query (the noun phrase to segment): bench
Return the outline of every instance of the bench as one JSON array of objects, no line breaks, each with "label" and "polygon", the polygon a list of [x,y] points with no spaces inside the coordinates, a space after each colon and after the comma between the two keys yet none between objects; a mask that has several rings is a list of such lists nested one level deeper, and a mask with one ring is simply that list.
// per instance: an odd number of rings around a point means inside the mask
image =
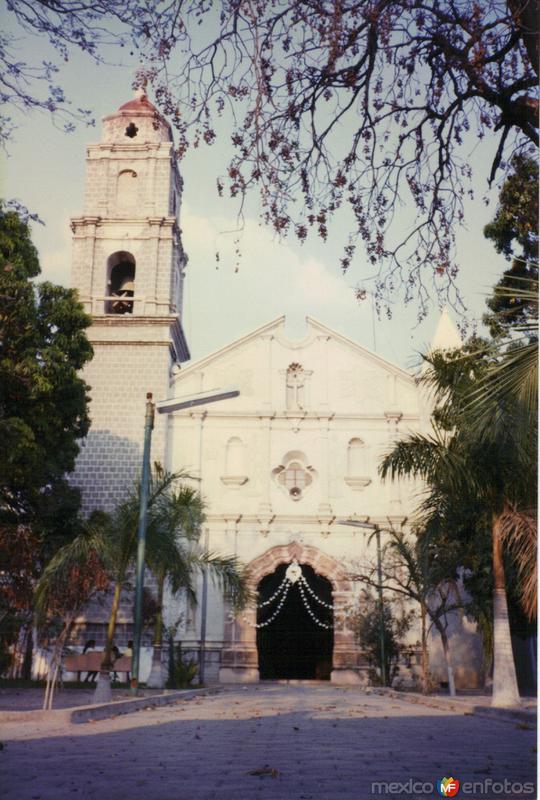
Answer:
[{"label": "bench", "polygon": [[[80,680],[81,672],[99,672],[103,657],[103,652],[95,651],[82,654],[71,654],[64,657],[63,666],[66,671],[77,673],[77,679]],[[113,664],[111,671],[119,673],[126,672],[126,677],[131,673],[132,667],[132,656],[120,656]]]}]

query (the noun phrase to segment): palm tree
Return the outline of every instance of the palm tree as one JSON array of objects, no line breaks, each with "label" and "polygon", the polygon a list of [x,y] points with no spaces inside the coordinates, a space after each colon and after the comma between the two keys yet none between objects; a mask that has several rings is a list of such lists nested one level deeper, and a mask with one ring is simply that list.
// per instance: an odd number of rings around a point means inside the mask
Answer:
[{"label": "palm tree", "polygon": [[[511,311],[503,312],[507,323],[514,309],[518,312],[525,307],[529,310],[511,329],[511,334],[498,342],[496,356],[472,392],[465,411],[484,439],[490,441],[499,436],[507,421],[506,409],[511,406],[517,423],[513,426],[517,446],[525,451],[536,461],[534,446],[536,439],[538,402],[538,280],[529,277],[521,280],[522,285],[517,288],[497,286],[494,295],[511,301]],[[526,615],[531,620],[537,616],[537,527],[536,498],[532,497],[529,506],[521,509],[514,504],[508,504],[500,520],[500,536],[503,543],[507,545],[517,565],[522,591],[522,605]],[[519,278],[513,277],[514,283],[519,282]]]},{"label": "palm tree", "polygon": [[[499,421],[501,415],[497,413],[497,408],[503,408],[508,402],[519,403],[525,415],[535,418],[538,410],[538,322],[539,284],[536,278],[521,279],[522,288],[496,287],[494,295],[510,301],[516,312],[527,306],[528,312],[524,318],[512,325],[511,333],[497,340],[497,356],[481,379],[477,388],[472,392],[468,411],[487,434],[492,430],[494,421]],[[504,316],[506,324],[511,321],[512,311],[499,312],[499,316]],[[513,277],[514,283],[521,282],[519,278]]]},{"label": "palm tree", "polygon": [[199,494],[191,487],[182,484],[178,489],[162,494],[156,503],[150,523],[156,528],[156,536],[161,542],[174,543],[172,547],[150,550],[147,562],[157,584],[157,612],[154,631],[152,669],[147,685],[162,689],[164,682],[161,659],[164,626],[163,605],[165,587],[168,582],[172,596],[183,590],[192,606],[197,601],[193,578],[205,569],[237,607],[242,608],[248,599],[246,575],[236,558],[219,556],[206,551],[200,545],[201,528],[204,521],[204,504]]},{"label": "palm tree", "polygon": [[[201,525],[204,519],[202,500],[195,491],[185,486],[178,487],[178,482],[189,477],[184,473],[169,473],[155,463],[149,486],[146,546],[146,563],[157,581],[158,607],[154,638],[156,650],[162,645],[163,627],[163,597],[166,583],[169,579],[173,594],[185,589],[189,599],[195,603],[193,579],[197,571],[208,568],[227,596],[235,597],[241,606],[246,600],[246,580],[242,569],[235,558],[221,557],[205,551],[199,544]],[[139,486],[136,486],[127,499],[102,521],[107,562],[114,587],[103,658],[94,698],[95,703],[108,701],[111,697],[110,676],[113,666],[111,656],[121,595],[136,557],[139,504]]]},{"label": "palm tree", "polygon": [[503,557],[503,521],[510,508],[528,508],[534,491],[535,447],[526,436],[516,436],[515,428],[521,423],[521,409],[505,404],[505,425],[498,426],[490,437],[484,436],[469,411],[471,394],[478,387],[478,377],[485,372],[485,363],[479,359],[474,352],[434,353],[427,360],[430,366],[423,379],[434,388],[437,404],[432,418],[433,433],[426,435],[414,434],[399,442],[384,458],[380,467],[382,477],[414,476],[424,479],[430,496],[425,506],[438,506],[438,522],[444,528],[446,522],[444,508],[462,504],[466,507],[476,509],[476,525],[482,514],[489,517],[491,531],[493,574],[494,665],[492,704],[500,706],[519,704],[519,696],[512,653]]}]

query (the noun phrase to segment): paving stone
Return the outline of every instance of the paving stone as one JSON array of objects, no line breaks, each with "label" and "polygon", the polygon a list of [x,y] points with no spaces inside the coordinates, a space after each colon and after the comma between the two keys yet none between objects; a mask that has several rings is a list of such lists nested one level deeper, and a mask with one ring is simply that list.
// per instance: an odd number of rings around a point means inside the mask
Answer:
[{"label": "paving stone", "polygon": [[[362,695],[359,690],[320,685],[269,685],[235,689],[182,704],[86,724],[53,723],[5,724],[2,738],[8,744],[0,753],[0,795],[3,800],[61,800],[74,797],[107,800],[265,800],[359,800],[386,795],[372,793],[372,781],[394,781],[405,784],[409,779],[433,783],[439,778],[452,775],[462,781],[535,781],[536,772],[536,731],[520,727],[511,721],[462,715],[455,712],[419,706],[386,697]],[[387,797],[433,798],[436,794],[399,793]],[[520,795],[487,793],[475,797],[512,798]]]}]

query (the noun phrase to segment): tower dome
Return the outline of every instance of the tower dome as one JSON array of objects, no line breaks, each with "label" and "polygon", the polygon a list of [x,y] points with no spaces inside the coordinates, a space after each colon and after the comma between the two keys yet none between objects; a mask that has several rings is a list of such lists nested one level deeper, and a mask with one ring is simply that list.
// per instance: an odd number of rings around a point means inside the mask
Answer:
[{"label": "tower dome", "polygon": [[149,143],[172,142],[172,134],[170,126],[159,113],[155,106],[151,103],[143,89],[137,89],[132,99],[120,106],[117,111],[103,119],[103,142],[133,143],[135,145]]}]

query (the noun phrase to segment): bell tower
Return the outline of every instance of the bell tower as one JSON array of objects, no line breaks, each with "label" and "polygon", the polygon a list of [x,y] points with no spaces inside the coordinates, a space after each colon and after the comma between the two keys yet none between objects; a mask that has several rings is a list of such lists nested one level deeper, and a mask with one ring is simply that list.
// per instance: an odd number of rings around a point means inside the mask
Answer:
[{"label": "bell tower", "polygon": [[[77,461],[74,482],[82,488],[84,511],[102,508],[109,511],[124,495],[140,471],[146,392],[153,392],[155,399],[167,398],[172,367],[190,358],[182,327],[183,274],[187,263],[178,222],[183,183],[176,162],[171,129],[141,89],[132,100],[104,119],[102,141],[87,147],[84,215],[72,219],[73,243],[72,282],[93,322],[88,334],[94,349],[94,357],[82,375],[90,387],[92,426]],[[157,417],[152,446],[152,459],[167,464],[166,419]]]}]

